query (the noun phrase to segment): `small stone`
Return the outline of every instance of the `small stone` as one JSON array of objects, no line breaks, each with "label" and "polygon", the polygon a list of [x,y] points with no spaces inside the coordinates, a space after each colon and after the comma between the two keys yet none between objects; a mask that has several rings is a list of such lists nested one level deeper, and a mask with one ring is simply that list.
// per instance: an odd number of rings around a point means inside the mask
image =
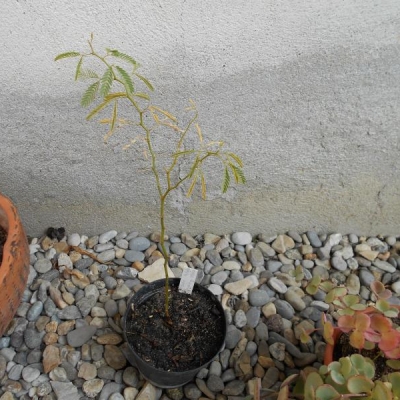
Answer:
[{"label": "small stone", "polygon": [[394,266],[387,262],[382,260],[376,259],[378,260],[373,261],[373,265],[378,268],[386,272],[393,273],[397,270],[396,269]]},{"label": "small stone", "polygon": [[97,255],[97,257],[101,262],[105,263],[111,261],[115,258],[115,251],[114,249],[110,249],[102,252]]},{"label": "small stone", "polygon": [[241,328],[243,327],[247,324],[247,320],[245,312],[243,310],[239,310],[235,313],[234,320],[235,325],[237,328]]},{"label": "small stone", "polygon": [[220,392],[224,389],[225,385],[221,378],[220,377],[215,375],[211,375],[207,380],[207,382],[206,383],[208,388],[213,392]]},{"label": "small stone", "polygon": [[184,393],[187,398],[191,400],[196,400],[200,398],[202,393],[198,387],[193,383],[190,383],[184,386]]},{"label": "small stone", "polygon": [[[134,387],[126,387],[123,392],[124,399],[127,400],[135,400],[136,397],[138,393],[138,389],[137,389]],[[170,398],[173,400],[174,400],[171,396]]]},{"label": "small stone", "polygon": [[271,246],[277,253],[282,254],[286,252],[286,251],[295,247],[295,245],[294,241],[290,236],[286,235],[278,235],[271,245]]},{"label": "small stone", "polygon": [[274,358],[279,361],[283,361],[285,358],[285,351],[286,347],[284,343],[282,343],[276,342],[278,343],[274,343],[269,346],[269,350],[273,358]]},{"label": "small stone", "polygon": [[274,260],[268,260],[266,266],[267,271],[274,273],[280,270],[282,266],[282,262]]},{"label": "small stone", "polygon": [[227,328],[227,332],[225,340],[225,346],[227,349],[231,349],[235,348],[241,337],[241,331],[238,329],[233,325],[229,325]]},{"label": "small stone", "polygon": [[284,296],[286,301],[297,311],[301,311],[306,308],[306,304],[305,303],[298,293],[294,290],[288,290],[285,294]]},{"label": "small stone", "polygon": [[48,373],[59,365],[61,364],[60,352],[58,348],[52,345],[47,345],[43,353],[43,365],[44,373]]},{"label": "small stone", "polygon": [[78,328],[72,331],[68,332],[67,337],[67,341],[70,346],[75,347],[79,347],[81,346],[89,340],[95,333],[97,329],[96,327],[92,326],[88,325],[90,326],[86,326]]},{"label": "small stone", "polygon": [[238,281],[225,284],[224,289],[230,293],[234,295],[240,295],[242,294],[248,289],[252,286],[252,282],[249,278],[245,278]]},{"label": "small stone", "polygon": [[129,241],[129,249],[132,250],[140,252],[142,252],[148,249],[151,245],[151,244],[150,240],[145,237],[135,237]]},{"label": "small stone", "polygon": [[68,245],[73,246],[79,246],[79,245],[81,241],[80,235],[78,233],[75,233],[68,235],[67,241]]},{"label": "small stone", "polygon": [[264,257],[261,251],[258,247],[254,247],[256,248],[251,249],[249,253],[249,260],[252,265],[256,268],[263,267],[264,265]]},{"label": "small stone", "polygon": [[263,306],[269,302],[270,298],[268,294],[265,290],[254,289],[249,291],[249,303],[253,306],[257,307],[259,306]]},{"label": "small stone", "polygon": [[58,317],[63,320],[71,320],[78,319],[82,317],[81,313],[78,308],[77,306],[72,305],[66,307],[61,310],[58,311]]},{"label": "small stone", "polygon": [[79,368],[78,377],[82,378],[87,381],[90,380],[94,379],[97,375],[97,369],[95,365],[87,362],[83,362],[80,366]]},{"label": "small stone", "polygon": [[366,287],[369,288],[371,284],[375,279],[374,275],[368,270],[365,268],[361,268],[359,271],[359,277],[361,285]]},{"label": "small stone", "polygon": [[262,311],[263,315],[267,318],[277,313],[276,307],[275,307],[274,303],[270,302],[271,303],[268,303],[262,307]]},{"label": "small stone", "polygon": [[108,242],[113,239],[117,236],[117,231],[115,230],[111,230],[104,233],[99,236],[98,241],[101,244],[103,244]]},{"label": "small stone", "polygon": [[322,245],[322,243],[320,239],[315,231],[310,231],[306,232],[307,237],[310,243],[313,247],[321,247]]},{"label": "small stone", "polygon": [[266,321],[266,325],[269,331],[280,333],[283,329],[283,319],[281,315],[277,314],[272,314],[274,315],[269,316]]},{"label": "small stone", "polygon": [[39,259],[38,262],[37,260],[33,266],[35,270],[39,273],[44,273],[50,271],[52,268],[52,264],[50,260],[46,259]]},{"label": "small stone", "polygon": [[[139,272],[138,276],[140,280],[147,282],[153,282],[154,280],[163,279],[165,278],[164,269],[163,270],[164,262],[164,258],[160,258],[152,264],[147,266],[143,271]],[[168,266],[168,276],[171,277],[175,277],[172,271]]]},{"label": "small stone", "polygon": [[222,259],[219,253],[214,249],[210,250],[209,249],[206,253],[206,257],[214,266],[218,266],[222,265]]},{"label": "small stone", "polygon": [[246,232],[236,232],[232,234],[231,239],[234,244],[240,245],[244,246],[250,244],[252,241],[252,236],[250,233]]},{"label": "small stone", "polygon": [[108,365],[117,370],[124,368],[126,365],[126,359],[120,348],[114,345],[105,345],[104,357]]},{"label": "small stone", "polygon": [[51,381],[51,386],[56,396],[57,400],[78,400],[81,398],[79,397],[77,388],[72,384],[74,383],[67,382],[63,382]]},{"label": "small stone", "polygon": [[332,256],[331,263],[332,267],[340,271],[345,271],[347,268],[347,264],[345,260],[340,256],[334,256],[333,258]]},{"label": "small stone", "polygon": [[272,289],[279,293],[283,294],[287,292],[288,289],[286,285],[279,279],[275,277],[273,277],[268,280],[268,284],[271,288]]},{"label": "small stone", "polygon": [[104,345],[109,344],[116,345],[122,342],[124,340],[123,339],[119,334],[115,333],[106,333],[108,334],[104,334],[97,337],[97,342],[100,344]]},{"label": "small stone", "polygon": [[87,397],[92,398],[96,397],[102,390],[104,385],[104,381],[101,379],[96,378],[96,379],[89,380],[84,382],[82,388],[83,392],[85,393]]},{"label": "small stone", "polygon": [[123,388],[123,385],[115,382],[110,382],[106,384],[105,384],[102,390],[101,391],[100,395],[98,398],[98,400],[108,400],[111,394],[115,393],[119,393]]},{"label": "small stone", "polygon": [[113,300],[119,300],[124,298],[131,294],[131,290],[124,284],[121,284],[117,286],[111,296]]},{"label": "small stone", "polygon": [[360,279],[357,275],[353,274],[350,274],[347,278],[346,282],[346,286],[348,290],[348,294],[353,295],[358,295],[360,292],[361,285],[360,283]]},{"label": "small stone", "polygon": [[270,367],[272,368],[268,368],[265,374],[261,384],[263,388],[268,389],[270,388],[278,381],[279,377],[279,370],[275,367]]},{"label": "small stone", "polygon": [[126,385],[136,387],[139,381],[139,374],[136,368],[132,367],[128,367],[124,369],[123,375],[122,377],[123,381]]},{"label": "small stone", "polygon": [[40,301],[36,301],[30,308],[26,316],[27,320],[30,321],[36,321],[39,316],[43,310],[44,307],[42,302]]},{"label": "small stone", "polygon": [[290,320],[294,317],[295,312],[294,309],[287,301],[278,299],[274,302],[278,314],[279,314],[284,318]]}]

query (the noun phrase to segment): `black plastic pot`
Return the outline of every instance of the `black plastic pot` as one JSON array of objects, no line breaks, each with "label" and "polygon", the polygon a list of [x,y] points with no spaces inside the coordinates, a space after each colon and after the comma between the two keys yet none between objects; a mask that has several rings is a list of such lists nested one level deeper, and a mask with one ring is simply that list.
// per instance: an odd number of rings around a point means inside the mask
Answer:
[{"label": "black plastic pot", "polygon": [[[220,313],[223,320],[223,333],[221,343],[217,343],[218,351],[203,364],[194,369],[180,372],[175,372],[158,369],[143,360],[137,353],[127,337],[126,333],[131,317],[131,309],[132,305],[135,307],[143,303],[157,292],[164,290],[165,279],[161,279],[145,285],[135,294],[128,300],[127,306],[122,325],[125,339],[128,345],[129,350],[126,355],[130,363],[138,368],[144,377],[154,385],[161,388],[172,388],[181,386],[191,381],[201,369],[206,367],[223,348],[226,334],[226,321],[224,311],[218,299],[206,288],[198,284],[195,285],[193,290],[198,292],[212,300]],[[169,278],[169,286],[174,287],[179,286],[180,278]],[[203,333],[199,331],[199,336]]]}]

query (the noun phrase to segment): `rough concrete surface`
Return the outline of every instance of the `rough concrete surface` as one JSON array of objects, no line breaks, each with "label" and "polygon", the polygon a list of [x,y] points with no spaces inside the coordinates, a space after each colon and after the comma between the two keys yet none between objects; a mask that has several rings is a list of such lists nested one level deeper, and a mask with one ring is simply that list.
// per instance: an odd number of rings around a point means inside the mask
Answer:
[{"label": "rough concrete surface", "polygon": [[[221,180],[216,163],[208,168],[208,200],[204,202],[196,196],[188,201],[182,191],[174,194],[169,203],[168,227],[170,232],[223,233],[239,230],[276,233],[287,229],[350,232],[362,234],[399,234],[400,214],[400,106],[400,2],[396,0],[359,0],[347,2],[289,0],[280,2],[259,0],[253,2],[204,0],[200,2],[180,0],[146,2],[134,1],[97,2],[57,1],[28,2],[20,0],[0,4],[0,37],[3,42],[0,81],[0,190],[17,204],[28,233],[39,236],[48,226],[65,226],[67,230],[95,234],[112,228],[148,232],[158,229],[156,195],[148,162],[138,148],[124,152],[112,151],[127,139],[116,136],[107,147],[102,141],[106,127],[85,120],[86,111],[79,107],[79,99],[85,85],[73,82],[75,61],[53,62],[55,54],[70,50],[83,51],[90,32],[94,32],[97,48],[112,47],[135,56],[142,65],[142,73],[150,78],[156,88],[155,102],[179,115],[191,97],[197,103],[204,135],[209,139],[222,139],[243,158],[248,184],[232,188],[223,197],[219,193]],[[158,140],[157,146],[162,149],[165,145]]]}]

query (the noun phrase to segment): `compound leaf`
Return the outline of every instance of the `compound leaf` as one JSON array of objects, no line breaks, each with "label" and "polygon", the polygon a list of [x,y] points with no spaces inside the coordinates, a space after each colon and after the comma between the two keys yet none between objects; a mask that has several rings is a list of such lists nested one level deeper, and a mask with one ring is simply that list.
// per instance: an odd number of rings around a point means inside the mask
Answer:
[{"label": "compound leaf", "polygon": [[114,67],[116,68],[120,76],[121,80],[124,85],[125,88],[128,93],[128,94],[132,94],[134,91],[134,87],[133,82],[130,76],[124,69],[119,66]]},{"label": "compound leaf", "polygon": [[134,59],[130,56],[117,50],[108,49],[106,50],[110,53],[109,54],[115,57],[123,60],[135,66],[136,68],[137,64],[137,63],[135,59]]},{"label": "compound leaf", "polygon": [[113,82],[113,74],[112,67],[108,67],[102,77],[100,81],[101,86],[100,87],[100,94],[102,97],[106,97],[109,93]]},{"label": "compound leaf", "polygon": [[137,77],[138,78],[147,86],[149,90],[154,91],[154,88],[147,78],[146,78],[143,76],[139,74],[135,73],[135,74]]},{"label": "compound leaf", "polygon": [[83,61],[83,57],[81,57],[77,65],[75,75],[75,81],[77,81],[81,73],[81,68]]},{"label": "compound leaf", "polygon": [[229,187],[230,183],[230,176],[229,172],[228,167],[225,167],[224,174],[223,182],[222,187],[222,193],[226,193]]},{"label": "compound leaf", "polygon": [[77,57],[81,55],[79,52],[65,52],[60,54],[55,57],[54,61],[57,61],[61,59],[69,58],[73,57]]},{"label": "compound leaf", "polygon": [[88,87],[83,96],[81,100],[81,105],[84,107],[86,107],[90,105],[94,100],[96,96],[99,86],[100,82],[98,81]]}]

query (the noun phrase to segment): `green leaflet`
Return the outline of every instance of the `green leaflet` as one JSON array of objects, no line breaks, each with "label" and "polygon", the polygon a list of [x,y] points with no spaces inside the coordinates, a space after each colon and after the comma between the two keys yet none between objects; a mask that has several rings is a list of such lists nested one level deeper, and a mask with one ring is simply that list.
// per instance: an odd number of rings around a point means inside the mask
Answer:
[{"label": "green leaflet", "polygon": [[240,168],[243,168],[243,163],[240,157],[234,153],[231,152],[227,152],[226,154],[235,161],[236,161],[236,162]]},{"label": "green leaflet", "polygon": [[128,62],[129,63],[136,67],[137,65],[137,63],[135,59],[134,59],[130,56],[124,53],[119,52],[118,50],[114,50],[110,49],[107,48],[106,50],[108,51],[110,55]]},{"label": "green leaflet", "polygon": [[54,60],[55,61],[57,61],[61,59],[69,58],[73,57],[77,57],[81,55],[79,52],[65,52],[67,53],[62,53],[56,56]]},{"label": "green leaflet", "polygon": [[115,100],[114,105],[113,111],[111,124],[110,131],[112,132],[114,131],[117,118],[118,102],[118,100]]},{"label": "green leaflet", "polygon": [[230,183],[230,176],[229,172],[228,167],[225,167],[223,180],[222,187],[222,193],[226,193],[229,187]]},{"label": "green leaflet", "polygon": [[102,97],[106,97],[109,93],[113,82],[113,73],[112,68],[111,66],[107,68],[100,81],[100,88],[99,92]]},{"label": "green leaflet", "polygon": [[77,81],[81,72],[81,68],[83,61],[83,56],[82,56],[79,61],[76,68],[75,77],[75,81]]},{"label": "green leaflet", "polygon": [[136,73],[135,72],[135,76],[137,76],[137,78],[138,78],[147,86],[149,90],[154,91],[154,88],[147,78],[143,77],[143,76]]},{"label": "green leaflet", "polygon": [[231,163],[228,164],[232,171],[235,179],[236,184],[237,183],[245,183],[246,181],[246,179],[243,172],[241,168],[238,167]]},{"label": "green leaflet", "polygon": [[98,74],[94,71],[90,69],[86,69],[80,68],[79,71],[77,69],[77,79],[85,80],[86,79],[99,79],[99,78]]},{"label": "green leaflet", "polygon": [[126,90],[129,93],[127,94],[132,94],[134,91],[134,87],[133,82],[131,78],[127,72],[122,68],[119,66],[114,67],[116,68],[119,74],[121,80],[124,85]]},{"label": "green leaflet", "polygon": [[100,83],[101,82],[97,81],[88,87],[88,88],[85,92],[81,100],[81,105],[84,107],[86,107],[90,105],[94,100],[96,96]]}]

